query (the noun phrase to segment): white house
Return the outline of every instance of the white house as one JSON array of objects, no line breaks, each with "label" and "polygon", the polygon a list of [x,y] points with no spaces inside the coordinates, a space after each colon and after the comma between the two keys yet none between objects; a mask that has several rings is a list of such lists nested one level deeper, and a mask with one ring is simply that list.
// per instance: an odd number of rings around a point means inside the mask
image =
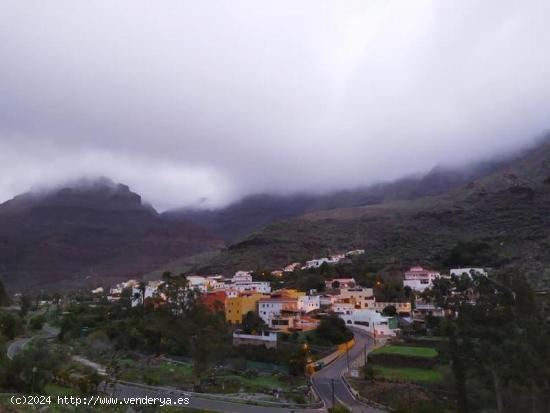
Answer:
[{"label": "white house", "polygon": [[269,282],[258,281],[254,282],[245,282],[235,283],[229,286],[239,292],[253,292],[264,293],[266,294],[271,292],[271,286]]},{"label": "white house", "polygon": [[405,287],[410,287],[412,290],[421,292],[428,288],[431,288],[435,279],[440,278],[440,273],[436,271],[424,269],[425,268],[418,266],[414,266],[416,267],[411,267],[409,271],[405,272],[404,277],[404,281],[403,283]]},{"label": "white house", "polygon": [[295,262],[291,264],[290,264],[283,268],[283,271],[286,272],[292,272],[299,268],[300,268],[301,264],[299,262]]},{"label": "white house", "polygon": [[252,282],[252,278],[251,271],[237,271],[234,275],[232,279],[233,283],[247,283]]},{"label": "white house", "polygon": [[298,299],[289,297],[281,296],[283,297],[271,297],[261,298],[258,302],[258,314],[262,319],[268,326],[273,327],[273,320],[281,315],[282,311],[293,311],[298,312]]},{"label": "white house", "polygon": [[396,320],[390,317],[384,316],[374,310],[364,309],[352,309],[347,311],[343,314],[339,314],[339,317],[343,319],[347,325],[351,325],[365,330],[376,337],[391,337],[396,335],[399,331]]},{"label": "white house", "polygon": [[473,273],[474,274],[477,274],[483,276],[487,276],[487,271],[483,268],[456,268],[454,269],[450,269],[450,275],[453,276],[459,277],[465,274],[471,277]]},{"label": "white house", "polygon": [[207,290],[207,282],[205,277],[201,276],[194,275],[190,275],[186,277],[188,288],[193,289],[197,289],[202,292],[206,292]]},{"label": "white house", "polygon": [[322,264],[326,263],[328,264],[332,264],[333,262],[330,258],[324,257],[323,258],[315,259],[307,261],[306,262],[302,269],[319,268]]},{"label": "white house", "polygon": [[320,296],[318,295],[313,295],[305,296],[306,295],[298,297],[298,310],[299,310],[305,313],[308,313],[319,309],[321,304],[320,303]]},{"label": "white house", "polygon": [[273,331],[263,331],[257,334],[246,334],[243,332],[238,330],[233,333],[233,346],[244,345],[262,345],[268,348],[277,348],[277,332]]},{"label": "white house", "polygon": [[327,306],[331,307],[336,301],[335,295],[323,294],[320,297],[320,305],[324,307],[328,307]]},{"label": "white house", "polygon": [[122,291],[126,288],[131,288],[138,284],[139,283],[136,279],[132,279],[125,282],[122,282],[115,285],[115,287],[111,287],[109,291],[109,295],[107,297],[108,301],[112,302],[114,301],[118,301],[121,297]]},{"label": "white house", "polygon": [[352,288],[356,286],[356,282],[355,282],[354,278],[336,278],[338,279],[326,280],[325,283],[325,288],[327,289],[338,288],[342,289],[343,288]]},{"label": "white house", "polygon": [[355,309],[355,305],[352,303],[337,302],[332,305],[332,311],[339,314],[343,314],[347,313],[347,312]]}]

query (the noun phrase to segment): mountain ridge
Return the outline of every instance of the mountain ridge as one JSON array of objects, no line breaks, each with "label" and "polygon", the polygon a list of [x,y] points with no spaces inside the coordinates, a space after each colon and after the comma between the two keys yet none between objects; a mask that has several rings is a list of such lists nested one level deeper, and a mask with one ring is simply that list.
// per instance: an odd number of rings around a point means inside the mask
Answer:
[{"label": "mountain ridge", "polygon": [[369,261],[383,265],[411,265],[418,264],[444,268],[444,263],[453,252],[462,245],[485,245],[494,257],[489,264],[502,268],[512,268],[525,272],[535,285],[550,285],[550,237],[550,141],[545,140],[519,157],[502,165],[494,171],[443,194],[380,204],[310,212],[298,217],[272,224],[229,246],[209,261],[195,268],[200,272],[212,272],[242,268],[278,268],[291,261],[300,261],[358,247],[365,249]]},{"label": "mountain ridge", "polygon": [[201,227],[182,219],[170,219],[159,214],[150,206],[142,202],[141,197],[130,190],[128,186],[105,180],[99,180],[90,185],[81,185],[77,182],[67,187],[62,187],[38,193],[30,192],[20,195],[0,205],[0,278],[12,289],[49,289],[76,286],[104,284],[143,274],[177,257],[192,255],[219,248],[223,245],[223,241],[213,236]]},{"label": "mountain ridge", "polygon": [[439,195],[465,184],[512,163],[517,155],[513,154],[496,160],[476,162],[464,167],[456,167],[437,165],[425,174],[404,177],[395,181],[317,194],[304,192],[286,195],[263,193],[249,195],[225,207],[214,209],[204,209],[192,207],[181,208],[164,212],[164,216],[184,218],[203,226],[216,235],[231,243],[274,222],[294,218],[310,212],[360,206],[381,204],[401,200],[413,200],[432,195]]}]

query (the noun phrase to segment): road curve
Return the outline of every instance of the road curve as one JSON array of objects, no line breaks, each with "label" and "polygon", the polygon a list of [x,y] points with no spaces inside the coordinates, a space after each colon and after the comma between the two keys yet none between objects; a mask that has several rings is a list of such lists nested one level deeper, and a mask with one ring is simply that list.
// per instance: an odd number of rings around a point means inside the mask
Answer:
[{"label": "road curve", "polygon": [[[190,397],[189,407],[210,410],[222,413],[315,413],[325,412],[327,408],[332,406],[333,385],[336,404],[343,404],[350,408],[353,413],[383,413],[383,411],[363,404],[353,396],[344,382],[342,376],[347,367],[348,359],[350,363],[362,355],[362,351],[372,349],[372,341],[364,331],[357,329],[353,329],[355,337],[355,345],[345,354],[315,374],[312,379],[314,389],[324,402],[326,408],[314,409],[295,409],[279,407],[267,407],[221,400],[210,398],[206,395],[202,397],[182,391],[168,388],[145,386],[137,384],[121,383],[112,384],[106,391],[116,397],[170,397],[174,399],[181,397]],[[8,346],[7,355],[12,360],[34,337],[16,339]],[[58,330],[45,325],[43,332],[40,336],[44,338],[52,338],[58,334]]]},{"label": "road curve", "polygon": [[41,331],[37,336],[21,338],[15,340],[10,343],[7,348],[7,357],[11,360],[31,341],[36,338],[51,339],[56,337],[59,333],[59,329],[53,327],[45,323]]},{"label": "road curve", "polygon": [[373,346],[372,341],[364,331],[357,329],[353,329],[355,336],[355,345],[345,354],[315,374],[312,379],[314,388],[325,403],[326,408],[312,409],[294,409],[279,407],[267,407],[213,399],[206,395],[202,397],[179,390],[159,387],[142,386],[137,384],[123,383],[118,382],[106,390],[115,397],[170,397],[174,399],[181,397],[190,397],[189,407],[209,410],[222,413],[319,413],[326,412],[328,407],[332,407],[332,387],[334,383],[334,397],[337,404],[343,404],[350,408],[353,413],[383,413],[384,411],[366,405],[358,401],[352,394],[342,379],[342,375],[347,367],[348,357],[350,363],[362,355],[365,350],[369,351]]},{"label": "road curve", "polygon": [[342,404],[351,409],[353,413],[381,413],[385,411],[365,405],[357,400],[350,391],[343,379],[342,376],[347,368],[348,360],[350,364],[355,360],[360,357],[364,351],[370,351],[373,346],[373,342],[366,332],[356,328],[352,328],[355,338],[355,345],[349,350],[348,354],[344,354],[326,367],[316,373],[312,379],[315,390],[325,403],[327,408],[333,406],[333,391],[335,404]]},{"label": "road curve", "polygon": [[26,345],[33,339],[29,337],[27,338],[23,338],[17,339],[11,342],[7,348],[7,357],[11,360],[23,349],[25,345]]}]

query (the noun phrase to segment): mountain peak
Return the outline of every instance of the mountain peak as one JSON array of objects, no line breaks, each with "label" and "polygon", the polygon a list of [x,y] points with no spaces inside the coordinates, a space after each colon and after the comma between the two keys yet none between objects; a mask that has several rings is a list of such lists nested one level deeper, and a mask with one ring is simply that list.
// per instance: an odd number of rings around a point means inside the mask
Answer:
[{"label": "mountain peak", "polygon": [[105,177],[98,178],[86,178],[78,179],[54,188],[38,188],[16,196],[0,205],[0,213],[17,213],[24,212],[37,207],[74,207],[105,210],[135,210],[146,209],[155,212],[151,207],[142,203],[141,196],[131,191],[128,185],[115,182]]}]

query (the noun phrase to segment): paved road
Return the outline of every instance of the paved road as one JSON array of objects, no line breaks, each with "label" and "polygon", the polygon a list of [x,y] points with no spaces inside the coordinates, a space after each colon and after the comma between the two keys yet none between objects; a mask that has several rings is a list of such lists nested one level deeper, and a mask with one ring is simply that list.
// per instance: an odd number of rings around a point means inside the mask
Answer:
[{"label": "paved road", "polygon": [[189,407],[200,409],[205,409],[223,413],[318,413],[325,412],[327,408],[332,406],[332,387],[334,383],[334,393],[336,404],[343,404],[347,406],[355,413],[382,413],[384,411],[367,406],[356,400],[343,381],[342,376],[347,367],[348,357],[350,363],[362,356],[366,346],[368,351],[372,346],[372,341],[364,331],[354,328],[356,343],[349,351],[348,355],[344,355],[314,375],[313,382],[315,389],[325,403],[326,408],[310,409],[294,409],[278,407],[265,407],[199,397],[186,392],[172,389],[134,385],[127,383],[117,383],[107,392],[119,397],[171,397],[174,401],[179,397],[190,397]]},{"label": "paved road", "polygon": [[10,343],[7,349],[7,356],[10,360],[14,358],[24,347],[26,344],[32,340],[32,338],[19,338],[21,339],[17,339]]},{"label": "paved road", "polygon": [[[347,367],[349,357],[350,364],[356,359],[362,356],[366,346],[368,351],[372,346],[372,341],[364,331],[354,328],[355,340],[355,345],[345,354],[318,372],[313,377],[313,384],[315,389],[325,403],[327,408],[332,406],[332,397],[334,385],[334,397],[337,404],[343,404],[352,409],[353,413],[381,413],[383,411],[366,406],[355,399],[343,381],[342,376]],[[315,409],[294,409],[278,407],[267,407],[237,403],[192,395],[186,392],[168,388],[145,386],[134,384],[118,382],[106,391],[116,397],[171,397],[174,401],[179,397],[190,397],[189,407],[211,410],[222,413],[317,413],[326,412],[325,408]],[[7,355],[11,360],[30,341],[35,337],[17,339],[12,342],[7,349]],[[45,324],[43,331],[38,337],[49,338],[55,337],[59,331]],[[104,367],[77,356],[74,357],[78,361],[88,365],[101,373],[105,372]]]},{"label": "paved road", "polygon": [[348,367],[348,359],[350,364],[356,359],[361,357],[365,350],[369,351],[373,346],[372,339],[362,330],[354,328],[353,331],[355,335],[355,345],[349,351],[347,355],[345,354],[318,372],[313,377],[313,383],[315,389],[328,407],[333,406],[333,392],[335,404],[343,404],[350,408],[354,413],[380,413],[384,411],[367,406],[359,401],[353,396],[341,377]]},{"label": "paved road", "polygon": [[49,339],[55,338],[59,333],[59,329],[53,327],[47,324],[45,324],[40,332],[37,336],[21,338],[15,340],[10,343],[7,349],[7,356],[9,359],[13,359],[29,342],[36,338],[40,338]]},{"label": "paved road", "polygon": [[169,397],[173,400],[177,400],[178,397],[189,397],[190,403],[186,407],[209,410],[222,413],[289,413],[293,412],[298,413],[321,413],[327,411],[324,409],[295,409],[276,407],[268,407],[218,400],[197,397],[183,391],[162,388],[144,387],[121,383],[117,383],[113,386],[112,390],[108,388],[106,392],[118,398],[127,397]]},{"label": "paved road", "polygon": [[106,368],[102,365],[100,364],[87,359],[81,356],[75,355],[73,355],[71,359],[85,366],[89,367],[93,369],[100,375],[105,376],[106,374]]}]

